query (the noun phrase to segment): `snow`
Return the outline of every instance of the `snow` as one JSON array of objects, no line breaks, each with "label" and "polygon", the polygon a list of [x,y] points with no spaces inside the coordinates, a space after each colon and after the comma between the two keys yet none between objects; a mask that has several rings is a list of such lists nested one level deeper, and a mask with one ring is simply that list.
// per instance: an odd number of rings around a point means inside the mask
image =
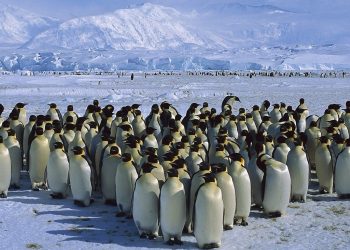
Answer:
[{"label": "snow", "polygon": [[[61,76],[35,73],[36,76],[0,75],[0,99],[5,108],[4,117],[18,101],[30,103],[27,107],[28,114],[46,113],[48,103],[56,102],[63,113],[68,104],[73,104],[76,111],[82,115],[86,106],[96,98],[101,101],[101,105],[112,104],[117,108],[127,104],[140,103],[142,112],[147,114],[152,104],[168,100],[183,114],[192,102],[201,103],[208,100],[209,105],[219,109],[222,99],[230,92],[238,96],[242,102],[235,110],[241,106],[250,110],[254,104],[260,104],[267,98],[273,103],[282,101],[295,108],[300,97],[304,97],[311,113],[320,115],[330,102],[344,104],[349,98],[350,87],[348,78],[293,77],[289,78],[277,77],[258,77],[254,78],[231,76],[220,77],[208,76],[189,76],[185,73],[166,76],[154,76],[135,73],[134,81],[130,80],[130,74],[119,78],[115,75],[81,75],[77,76],[67,75]],[[153,248],[164,249],[171,248],[163,243],[160,238],[154,241],[140,239],[133,221],[115,217],[116,208],[104,205],[99,194],[94,194],[95,202],[88,208],[75,207],[71,196],[65,200],[52,200],[48,191],[35,192],[30,190],[29,175],[23,171],[21,178],[22,188],[18,191],[10,191],[8,199],[0,201],[0,235],[2,239],[2,249],[25,249],[31,247],[47,249],[116,249]],[[223,232],[222,249],[344,249],[349,248],[350,222],[350,200],[338,200],[335,194],[327,195],[318,195],[317,186],[313,175],[306,203],[291,203],[287,210],[287,215],[277,219],[268,219],[260,211],[252,210],[247,227],[235,226],[233,230]],[[184,245],[179,248],[190,249],[196,248],[195,237],[186,234],[183,238]]]}]

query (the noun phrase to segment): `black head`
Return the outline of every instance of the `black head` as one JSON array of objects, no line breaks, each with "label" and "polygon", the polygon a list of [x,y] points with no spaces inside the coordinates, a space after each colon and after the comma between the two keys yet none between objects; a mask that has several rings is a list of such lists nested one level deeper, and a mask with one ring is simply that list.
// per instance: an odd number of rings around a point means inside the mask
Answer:
[{"label": "black head", "polygon": [[42,127],[37,127],[35,131],[36,133],[36,135],[43,135],[44,131]]},{"label": "black head", "polygon": [[75,156],[76,155],[82,155],[83,153],[83,149],[81,147],[77,146],[75,146],[72,150]]},{"label": "black head", "polygon": [[210,166],[209,163],[205,162],[201,162],[199,165],[200,170],[202,171],[206,170],[210,170]]},{"label": "black head", "polygon": [[9,136],[15,136],[16,134],[16,132],[12,129],[11,129],[7,130],[8,137]]},{"label": "black head", "polygon": [[57,108],[57,104],[55,103],[51,103],[47,105],[51,106],[49,107],[55,109]]},{"label": "black head", "polygon": [[146,129],[146,133],[149,135],[154,133],[156,130],[155,128],[151,127],[147,127]]},{"label": "black head", "polygon": [[155,167],[156,166],[154,166],[150,163],[147,162],[145,163],[141,166],[141,168],[144,174],[145,173],[151,173],[152,171]]},{"label": "black head", "polygon": [[73,105],[68,105],[67,107],[67,111],[73,111],[74,109]]},{"label": "black head", "polygon": [[3,138],[4,137],[0,136],[0,143],[3,143]]},{"label": "black head", "polygon": [[93,99],[93,104],[94,106],[98,106],[99,105],[99,101],[95,99],[94,101]]},{"label": "black head", "polygon": [[123,153],[121,157],[123,162],[130,162],[132,158],[131,156],[132,155],[128,153],[124,153],[124,155]]},{"label": "black head", "polygon": [[203,175],[202,178],[204,179],[205,183],[216,182],[216,179],[214,173],[207,173]]},{"label": "black head", "polygon": [[57,149],[63,149],[64,146],[62,142],[57,141],[57,142],[54,143],[54,148]]},{"label": "black head", "polygon": [[229,158],[233,161],[242,161],[243,157],[241,154],[237,153],[233,153],[229,155]]},{"label": "black head", "polygon": [[26,103],[17,103],[16,106],[16,108],[23,108],[28,104]]},{"label": "black head", "polygon": [[172,168],[167,171],[168,177],[178,177],[179,176],[178,171],[176,168]]}]

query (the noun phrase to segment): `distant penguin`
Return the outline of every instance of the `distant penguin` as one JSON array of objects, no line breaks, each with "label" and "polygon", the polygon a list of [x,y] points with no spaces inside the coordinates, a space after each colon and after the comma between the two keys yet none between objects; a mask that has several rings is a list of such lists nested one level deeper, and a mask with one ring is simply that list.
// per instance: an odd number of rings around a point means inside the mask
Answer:
[{"label": "distant penguin", "polygon": [[132,199],[136,181],[138,176],[131,154],[127,153],[124,153],[121,158],[117,167],[117,171],[115,177],[115,186],[117,201],[118,212],[117,215],[118,217],[123,216],[132,217]]},{"label": "distant penguin", "polygon": [[46,178],[46,170],[50,152],[49,143],[47,139],[44,135],[44,130],[40,127],[38,127],[35,132],[36,136],[32,142],[30,146],[29,155],[29,173],[33,191],[39,191],[39,188],[47,189]]},{"label": "distant penguin", "polygon": [[297,140],[294,148],[289,151],[287,159],[287,165],[290,173],[291,181],[291,201],[298,201],[305,202],[309,184],[309,164],[304,150],[302,140]]},{"label": "distant penguin", "polygon": [[91,169],[87,160],[84,154],[84,149],[76,145],[72,150],[74,154],[69,157],[69,176],[71,187],[71,189],[75,205],[84,207],[90,205],[91,201],[92,188],[91,181]]},{"label": "distant penguin", "polygon": [[335,190],[337,194],[340,199],[346,199],[350,198],[350,181],[349,183],[350,175],[350,141],[349,138],[346,142],[346,146],[338,156],[336,161],[335,168]]},{"label": "distant penguin", "polygon": [[3,138],[0,135],[0,163],[1,161],[0,168],[0,198],[7,198],[8,190],[10,186],[11,180],[11,159],[9,151],[4,144]]},{"label": "distant penguin", "polygon": [[55,150],[50,153],[48,162],[47,167],[47,175],[49,188],[51,189],[52,193],[50,194],[52,198],[57,199],[61,199],[66,197],[68,189],[69,171],[69,163],[68,158],[64,150],[64,145],[60,142],[56,142],[54,145]]},{"label": "distant penguin", "polygon": [[143,174],[137,179],[133,196],[133,216],[134,222],[138,230],[140,238],[145,238],[154,239],[158,236],[159,224],[159,200],[160,190],[157,178],[151,173],[153,167],[150,163],[145,163],[142,167]]},{"label": "distant penguin", "polygon": [[319,187],[320,193],[333,193],[333,163],[332,154],[329,145],[329,141],[327,137],[323,136],[319,138],[320,142],[320,143],[317,147],[315,153],[315,158],[316,172],[319,182]]},{"label": "distant penguin", "polygon": [[160,225],[162,230],[163,238],[166,243],[170,245],[177,244],[182,244],[181,239],[183,229],[185,224],[186,218],[186,196],[184,187],[179,178],[179,175],[177,169],[173,168],[167,171],[168,178],[161,188],[160,197]]},{"label": "distant penguin", "polygon": [[287,165],[272,158],[268,155],[264,154],[258,157],[257,164],[264,173],[263,188],[263,204],[264,212],[270,217],[279,217],[285,214],[289,203],[291,191],[291,180]]},{"label": "distant penguin", "polygon": [[105,204],[114,205],[116,204],[116,184],[115,180],[116,178],[117,168],[121,160],[118,147],[114,146],[113,145],[110,149],[110,153],[107,157],[103,159],[103,162],[101,170],[101,189],[103,197]]},{"label": "distant penguin", "polygon": [[223,224],[224,204],[221,189],[217,186],[214,174],[208,173],[203,176],[204,182],[198,189],[196,193],[195,199],[194,210],[194,234],[199,248],[203,248],[208,249],[213,248],[217,248],[221,246],[221,240],[223,232]]},{"label": "distant penguin", "polygon": [[217,181],[217,186],[221,189],[224,206],[224,218],[223,220],[224,224],[223,226],[224,230],[229,230],[233,229],[235,212],[236,210],[236,200],[234,184],[233,183],[232,178],[227,172],[227,167],[224,163],[220,163],[214,168],[213,168],[215,173],[215,177]]},{"label": "distant penguin", "polygon": [[244,160],[242,156],[238,153],[230,154],[231,163],[228,167],[228,172],[232,178],[234,184],[236,199],[236,201],[235,224],[239,224],[243,226],[248,226],[247,219],[250,213],[251,203],[251,184],[248,172],[244,167]]},{"label": "distant penguin", "polygon": [[11,160],[11,187],[18,189],[20,188],[20,172],[22,169],[23,161],[22,157],[22,153],[20,145],[17,139],[16,140],[16,135],[14,130],[10,129],[8,132],[8,136],[6,140],[4,142],[5,145],[9,151]]}]

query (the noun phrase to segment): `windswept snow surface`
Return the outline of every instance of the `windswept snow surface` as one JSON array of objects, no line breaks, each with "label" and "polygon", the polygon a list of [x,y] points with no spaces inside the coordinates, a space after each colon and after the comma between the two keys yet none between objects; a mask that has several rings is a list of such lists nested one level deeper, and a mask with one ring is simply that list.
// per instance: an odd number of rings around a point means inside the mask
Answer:
[{"label": "windswept snow surface", "polygon": [[[68,104],[72,104],[81,116],[86,106],[96,98],[101,101],[101,105],[112,104],[118,109],[123,105],[141,103],[142,112],[147,114],[152,104],[168,100],[183,114],[192,102],[201,103],[208,100],[209,105],[219,109],[222,100],[228,92],[239,96],[242,102],[235,110],[241,106],[250,109],[255,103],[260,105],[263,100],[268,99],[273,103],[282,101],[295,108],[300,97],[304,97],[311,114],[322,114],[324,109],[331,103],[344,104],[349,98],[350,89],[349,78],[314,78],[294,77],[290,78],[274,77],[259,77],[250,79],[246,77],[231,77],[187,76],[185,72],[181,75],[171,76],[149,76],[145,79],[143,74],[136,74],[135,80],[131,81],[129,75],[119,78],[115,75],[111,76],[20,76],[16,75],[0,76],[0,101],[6,108],[5,117],[17,102],[28,102],[28,114],[37,114],[46,112],[48,103],[56,102],[63,113]],[[99,194],[94,194],[95,202],[88,208],[75,207],[71,196],[65,200],[52,200],[49,195],[49,191],[34,192],[30,190],[29,175],[22,172],[21,191],[10,191],[8,199],[0,201],[0,225],[1,249],[21,249],[42,247],[44,249],[122,249],[147,248],[164,249],[173,248],[164,244],[161,238],[154,241],[140,239],[133,221],[115,217],[116,208],[104,205]],[[260,211],[252,210],[247,227],[235,226],[233,230],[224,232],[222,242],[222,249],[348,249],[350,242],[350,200],[338,200],[335,194],[329,195],[318,195],[317,184],[313,178],[310,184],[310,188],[306,203],[291,203],[287,210],[287,215],[276,219],[268,219]],[[195,238],[184,234],[182,249],[196,249]]]}]

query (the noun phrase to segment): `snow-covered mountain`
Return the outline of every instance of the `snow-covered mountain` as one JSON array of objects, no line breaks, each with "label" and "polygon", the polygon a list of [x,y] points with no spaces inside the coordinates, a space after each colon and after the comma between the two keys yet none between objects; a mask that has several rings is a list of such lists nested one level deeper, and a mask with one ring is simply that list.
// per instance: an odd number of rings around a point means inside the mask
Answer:
[{"label": "snow-covered mountain", "polygon": [[206,41],[189,26],[185,24],[184,19],[189,18],[176,11],[175,9],[151,4],[144,4],[144,5],[128,9],[121,9],[109,14],[77,18],[64,22],[56,28],[50,29],[42,33],[33,39],[26,47],[33,49],[52,48],[77,49],[111,49],[118,50],[145,49],[150,50],[172,48],[177,48],[190,45],[197,46],[202,46],[206,45]]},{"label": "snow-covered mountain", "polygon": [[20,8],[15,7],[8,5],[0,5],[0,44],[5,44],[9,45],[12,44],[16,44],[21,45],[26,42],[33,37],[42,32],[53,26],[57,25],[58,20],[51,18],[45,17],[41,17]]}]

